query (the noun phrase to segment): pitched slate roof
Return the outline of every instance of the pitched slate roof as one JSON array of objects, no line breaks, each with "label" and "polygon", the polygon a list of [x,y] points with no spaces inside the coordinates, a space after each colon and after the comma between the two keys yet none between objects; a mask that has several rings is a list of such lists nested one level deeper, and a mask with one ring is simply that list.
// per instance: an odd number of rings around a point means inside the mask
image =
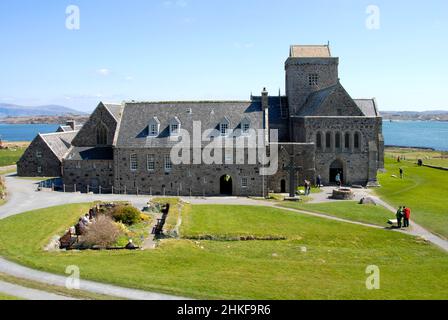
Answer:
[{"label": "pitched slate roof", "polygon": [[[72,126],[66,125],[61,125],[57,130],[57,132],[69,132],[74,130],[70,127]],[[75,125],[75,131],[77,131],[81,130],[81,129],[83,125]]]},{"label": "pitched slate roof", "polygon": [[365,116],[370,117],[375,117],[379,116],[379,114],[375,99],[354,99],[354,101],[364,114]]},{"label": "pitched slate roof", "polygon": [[337,90],[340,86],[340,84],[335,85],[315,92],[310,94],[305,103],[305,104],[300,110],[298,114],[299,117],[310,116],[316,114],[319,108],[325,100]]},{"label": "pitched slate roof", "polygon": [[114,117],[117,121],[117,122],[120,121],[122,114],[123,110],[123,106],[122,104],[104,103],[103,104],[106,108]]},{"label": "pitched slate roof", "polygon": [[77,135],[78,131],[71,131],[69,132],[62,132],[46,134],[41,134],[40,136],[46,143],[55,155],[61,160],[71,147],[71,143],[75,136]]},{"label": "pitched slate roof", "polygon": [[[250,120],[252,129],[260,129],[264,128],[263,112],[260,101],[206,101],[202,102],[130,102],[125,104],[117,140],[116,147],[127,148],[170,147],[178,143],[176,142],[171,142],[169,134],[169,123],[174,117],[178,117],[181,123],[181,129],[185,129],[192,134],[193,128],[193,121],[200,121],[202,131],[210,129],[218,130],[221,119],[227,118],[230,123],[229,129],[238,129],[242,120],[246,117]],[[148,124],[155,116],[161,123],[159,137],[148,137]]]},{"label": "pitched slate roof", "polygon": [[293,45],[290,49],[290,57],[293,58],[330,58],[331,56],[330,47],[327,45]]},{"label": "pitched slate roof", "polygon": [[68,154],[65,159],[68,160],[80,161],[83,160],[113,160],[113,151],[112,147],[73,147]]}]

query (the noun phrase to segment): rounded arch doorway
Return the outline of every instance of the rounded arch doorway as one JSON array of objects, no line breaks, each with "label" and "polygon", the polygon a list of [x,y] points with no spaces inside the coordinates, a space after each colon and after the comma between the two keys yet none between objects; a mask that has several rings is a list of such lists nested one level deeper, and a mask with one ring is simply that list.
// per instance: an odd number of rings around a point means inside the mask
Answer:
[{"label": "rounded arch doorway", "polygon": [[342,183],[344,183],[344,165],[342,161],[340,160],[335,160],[330,166],[330,175],[329,179],[330,183],[335,184],[336,182],[336,177],[339,173]]},{"label": "rounded arch doorway", "polygon": [[223,175],[220,179],[220,194],[223,195],[233,195],[233,180],[231,176],[229,175]]}]

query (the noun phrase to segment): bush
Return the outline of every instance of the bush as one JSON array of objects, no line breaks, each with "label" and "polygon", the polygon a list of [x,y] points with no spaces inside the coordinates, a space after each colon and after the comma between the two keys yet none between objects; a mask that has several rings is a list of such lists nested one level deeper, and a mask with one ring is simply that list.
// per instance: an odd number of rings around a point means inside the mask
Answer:
[{"label": "bush", "polygon": [[99,215],[93,223],[87,227],[86,232],[83,238],[84,244],[88,246],[98,246],[104,248],[113,245],[121,234],[120,230],[118,227],[110,217],[103,215]]},{"label": "bush", "polygon": [[113,210],[112,215],[113,219],[117,222],[120,222],[126,225],[132,225],[137,223],[140,222],[140,214],[141,214],[139,210],[131,206],[118,206]]},{"label": "bush", "polygon": [[144,222],[149,222],[151,221],[151,217],[149,215],[145,214],[141,213],[143,214],[140,214],[140,220]]}]

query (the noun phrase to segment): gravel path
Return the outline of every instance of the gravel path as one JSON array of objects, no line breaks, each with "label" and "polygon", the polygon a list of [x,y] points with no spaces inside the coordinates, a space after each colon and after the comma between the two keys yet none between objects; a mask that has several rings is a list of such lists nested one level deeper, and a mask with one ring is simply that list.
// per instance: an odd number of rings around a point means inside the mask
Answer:
[{"label": "gravel path", "polygon": [[14,297],[27,300],[75,300],[77,299],[67,297],[38,290],[24,287],[1,281],[0,282],[0,292],[8,295]]}]

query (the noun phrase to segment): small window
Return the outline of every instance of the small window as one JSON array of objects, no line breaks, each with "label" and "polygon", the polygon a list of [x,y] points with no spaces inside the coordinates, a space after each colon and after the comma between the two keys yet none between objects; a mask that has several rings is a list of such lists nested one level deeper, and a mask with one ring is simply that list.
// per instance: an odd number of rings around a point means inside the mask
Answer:
[{"label": "small window", "polygon": [[154,171],[155,171],[155,159],[153,155],[148,155],[147,158],[147,170],[151,172]]},{"label": "small window", "polygon": [[229,125],[226,123],[222,123],[220,126],[221,137],[222,136],[227,136],[228,134],[229,129]]},{"label": "small window", "polygon": [[338,108],[340,109],[337,109],[337,116],[343,116],[343,112],[342,109]]},{"label": "small window", "polygon": [[42,158],[42,151],[38,150],[37,152],[36,150],[36,157],[38,158]]},{"label": "small window", "polygon": [[42,168],[43,167],[39,166],[37,168],[37,173],[40,174],[42,173]]},{"label": "small window", "polygon": [[319,77],[318,74],[309,74],[309,78],[308,76],[309,81],[309,85],[312,86],[317,86],[318,84]]},{"label": "small window", "polygon": [[76,162],[76,167],[77,169],[81,169],[81,162],[79,161]]},{"label": "small window", "polygon": [[320,149],[322,148],[322,135],[319,131],[319,133],[317,133],[316,138],[316,146],[319,150]]},{"label": "small window", "polygon": [[359,133],[355,133],[354,138],[354,148],[356,149],[360,149],[360,135]]},{"label": "small window", "polygon": [[347,133],[345,135],[345,149],[350,149],[350,135],[351,134]]},{"label": "small window", "polygon": [[179,135],[179,125],[177,124],[172,124],[170,127],[170,131],[171,135],[175,136]]},{"label": "small window", "polygon": [[131,154],[130,157],[130,170],[133,171],[137,171],[138,169],[138,161],[137,154]]},{"label": "small window", "polygon": [[154,124],[151,124],[150,127],[150,135],[153,136],[157,136],[158,134],[158,125]]},{"label": "small window", "polygon": [[107,145],[108,141],[107,142],[108,138],[107,135],[108,135],[106,126],[104,124],[100,123],[98,127],[97,126],[96,135],[97,145]]},{"label": "small window", "polygon": [[329,131],[326,135],[326,147],[327,149],[331,148],[331,134]]},{"label": "small window", "polygon": [[248,186],[248,179],[247,177],[243,177],[241,180],[241,184],[242,188],[247,188]]},{"label": "small window", "polygon": [[250,125],[249,123],[248,123],[243,123],[242,126],[242,133],[247,135],[248,133],[249,135]]},{"label": "small window", "polygon": [[339,149],[341,148],[341,135],[338,131],[338,133],[336,133],[335,138],[335,146],[338,150]]},{"label": "small window", "polygon": [[165,158],[164,167],[166,172],[170,172],[172,169],[172,164],[170,155],[166,155]]}]

